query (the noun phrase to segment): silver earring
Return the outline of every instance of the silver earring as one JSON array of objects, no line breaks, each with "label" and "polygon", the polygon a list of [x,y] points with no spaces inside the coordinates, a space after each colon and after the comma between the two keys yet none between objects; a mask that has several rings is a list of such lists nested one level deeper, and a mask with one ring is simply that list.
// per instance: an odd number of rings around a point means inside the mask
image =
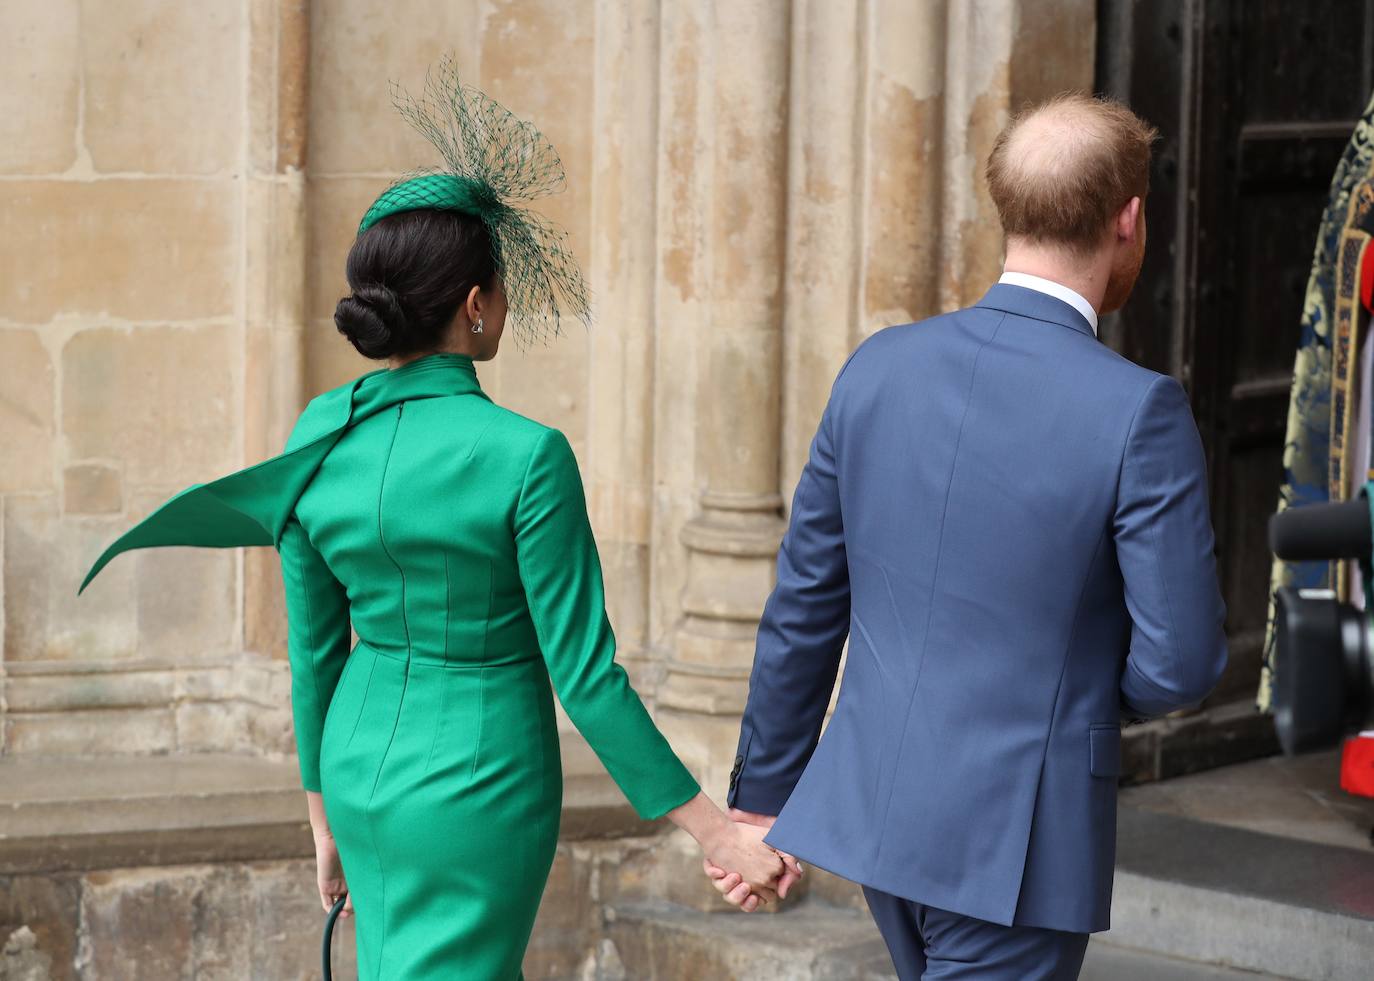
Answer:
[{"label": "silver earring", "polygon": [[473,324],[471,329],[473,333],[479,334],[483,332],[483,319],[479,317],[478,321]]}]

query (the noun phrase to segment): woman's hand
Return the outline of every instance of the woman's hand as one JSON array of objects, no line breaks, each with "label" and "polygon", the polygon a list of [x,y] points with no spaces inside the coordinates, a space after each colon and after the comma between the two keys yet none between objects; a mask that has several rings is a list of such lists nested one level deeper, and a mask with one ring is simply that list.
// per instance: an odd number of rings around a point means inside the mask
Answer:
[{"label": "woman's hand", "polygon": [[[337,847],[332,834],[316,832],[314,837],[317,867],[317,884],[323,908],[327,913],[337,899],[348,894],[348,889],[338,854]],[[350,917],[353,911],[350,895],[341,913],[341,917]]]},{"label": "woman's hand", "polygon": [[702,843],[708,863],[738,875],[740,884],[746,885],[762,904],[776,899],[778,881],[785,871],[783,860],[779,854],[762,840],[767,832],[766,828],[730,821],[721,828],[720,833]]},{"label": "woman's hand", "polygon": [[[309,818],[315,845],[317,868],[317,885],[324,910],[328,912],[339,897],[347,895],[348,889],[334,838],[331,832],[321,792],[307,790],[306,795]],[[341,917],[352,916],[353,909],[350,895],[341,913]]]}]

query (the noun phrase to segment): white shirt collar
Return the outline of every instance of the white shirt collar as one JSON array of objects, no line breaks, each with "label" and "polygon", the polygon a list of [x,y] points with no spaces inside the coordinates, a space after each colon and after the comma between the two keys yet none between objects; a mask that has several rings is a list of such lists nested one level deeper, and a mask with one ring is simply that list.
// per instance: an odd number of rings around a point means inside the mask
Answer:
[{"label": "white shirt collar", "polygon": [[1002,274],[999,283],[1017,286],[1037,291],[1052,296],[1072,306],[1088,321],[1096,337],[1098,330],[1098,315],[1090,303],[1079,293],[1061,284],[1048,279],[1024,273],[1007,271]]}]

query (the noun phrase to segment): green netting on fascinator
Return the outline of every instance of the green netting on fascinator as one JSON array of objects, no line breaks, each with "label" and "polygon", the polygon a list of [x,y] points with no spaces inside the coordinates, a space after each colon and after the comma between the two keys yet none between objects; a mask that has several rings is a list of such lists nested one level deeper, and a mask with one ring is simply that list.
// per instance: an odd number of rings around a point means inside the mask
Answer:
[{"label": "green netting on fascinator", "polygon": [[427,73],[422,96],[415,98],[393,83],[393,103],[405,118],[440,151],[445,168],[412,172],[384,191],[369,208],[359,226],[359,235],[390,214],[426,208],[453,210],[480,217],[488,230],[508,301],[508,319],[519,347],[561,335],[561,317],[567,315],[589,324],[588,290],[562,228],[515,202],[532,200],[562,190],[566,176],[558,153],[537,129],[476,89],[462,84],[451,58],[446,57]]}]

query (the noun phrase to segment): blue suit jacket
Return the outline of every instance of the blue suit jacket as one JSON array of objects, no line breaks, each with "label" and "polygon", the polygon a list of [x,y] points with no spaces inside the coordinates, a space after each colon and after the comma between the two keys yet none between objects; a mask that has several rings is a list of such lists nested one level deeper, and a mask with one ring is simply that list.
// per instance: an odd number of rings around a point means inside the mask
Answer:
[{"label": "blue suit jacket", "polygon": [[[1114,859],[1121,716],[1162,714],[1204,699],[1225,666],[1224,608],[1216,580],[1204,456],[1186,395],[1177,381],[1130,363],[1097,341],[1089,324],[1068,303],[1025,288],[997,284],[975,308],[879,332],[855,350],[837,378],[798,486],[777,566],[777,584],[763,613],[728,803],[778,817],[768,842],[846,878],[932,906],[990,921],[1082,932],[1107,929]],[[817,742],[847,636],[849,656],[833,719]]]}]

